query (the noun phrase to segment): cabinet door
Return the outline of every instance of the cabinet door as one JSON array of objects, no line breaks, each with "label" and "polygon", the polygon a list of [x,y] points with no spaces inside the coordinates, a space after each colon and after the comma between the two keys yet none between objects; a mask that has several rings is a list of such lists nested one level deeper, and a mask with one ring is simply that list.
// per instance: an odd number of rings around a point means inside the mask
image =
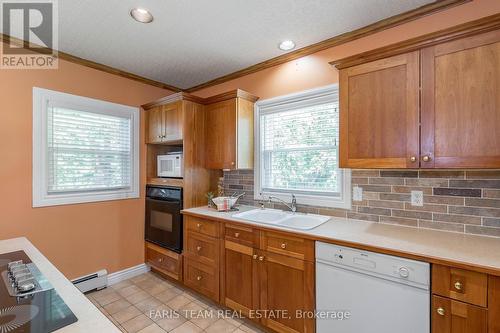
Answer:
[{"label": "cabinet door", "polygon": [[[305,261],[268,252],[261,252],[258,257],[259,263],[260,297],[260,309],[265,310],[274,310],[267,317],[262,319],[262,323],[266,326],[278,332],[314,332],[315,324],[314,319],[306,319],[300,315],[308,311],[310,315],[315,308],[314,291],[315,287],[314,272],[314,266],[312,262]],[[277,310],[286,311],[286,313],[275,311]]]},{"label": "cabinet door", "polygon": [[487,310],[483,308],[465,303],[437,296],[432,296],[432,333],[487,333]]},{"label": "cabinet door", "polygon": [[162,141],[164,130],[164,114],[161,106],[159,106],[146,111],[147,115],[148,123],[148,134],[147,143],[158,143]]},{"label": "cabinet door", "polygon": [[224,246],[224,265],[221,298],[221,302],[230,308],[241,312],[248,317],[251,310],[258,309],[259,300],[258,287],[258,280],[256,267],[257,259],[257,254],[254,258],[254,248],[226,240]]},{"label": "cabinet door", "polygon": [[422,50],[422,142],[421,151],[422,159],[421,166],[427,168],[500,168],[500,30],[487,33],[441,44]]},{"label": "cabinet door", "polygon": [[165,121],[165,134],[164,141],[173,141],[182,140],[183,119],[182,106],[182,101],[169,104],[163,106],[163,109]]},{"label": "cabinet door", "polygon": [[419,166],[418,160],[419,154],[419,52],[412,52],[340,70],[340,167],[345,168],[414,168]]},{"label": "cabinet door", "polygon": [[489,333],[500,333],[500,319],[499,321],[500,315],[500,276],[494,276],[490,275],[488,283],[488,298],[489,302],[488,307],[488,327]]},{"label": "cabinet door", "polygon": [[236,99],[231,99],[206,106],[206,167],[210,169],[235,169],[236,165],[236,148],[237,144],[236,129],[237,124],[236,103]]}]

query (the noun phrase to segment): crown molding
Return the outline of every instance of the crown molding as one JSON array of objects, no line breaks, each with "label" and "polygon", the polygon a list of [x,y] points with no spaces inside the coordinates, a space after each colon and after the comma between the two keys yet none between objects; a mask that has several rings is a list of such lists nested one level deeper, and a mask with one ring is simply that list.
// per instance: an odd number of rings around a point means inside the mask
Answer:
[{"label": "crown molding", "polygon": [[169,95],[148,103],[141,106],[144,110],[147,110],[157,106],[163,105],[183,100],[189,101],[203,105],[211,104],[227,100],[236,98],[240,98],[248,100],[252,102],[256,102],[259,98],[243,90],[239,89],[235,89],[227,92],[212,96],[207,98],[203,98],[196,96],[183,92],[176,93]]},{"label": "crown molding", "polygon": [[[61,51],[57,51],[57,58],[77,64],[87,67],[102,71],[110,74],[117,75],[129,79],[143,83],[149,85],[176,92],[183,91],[179,88],[174,86],[150,79],[105,65],[89,60],[72,55]],[[1,33],[0,34],[0,41],[6,43],[12,42],[16,45],[23,47],[32,46],[36,46],[36,45],[20,39]],[[52,52],[53,50],[49,50]],[[34,53],[37,51],[33,51]]]},{"label": "crown molding", "polygon": [[431,33],[411,39],[386,46],[337,60],[331,61],[330,64],[338,69],[341,69],[380,59],[400,54],[419,50],[424,48],[462,38],[500,29],[500,14],[496,14],[476,20],[464,23],[456,26]]},{"label": "crown molding", "polygon": [[351,31],[288,53],[265,61],[206,82],[183,90],[190,93],[206,88],[223,83],[244,76],[272,67],[321,51],[336,46],[391,28],[423,17],[459,5],[472,1],[473,0],[439,0],[434,2],[403,13],[381,20],[367,26]]}]

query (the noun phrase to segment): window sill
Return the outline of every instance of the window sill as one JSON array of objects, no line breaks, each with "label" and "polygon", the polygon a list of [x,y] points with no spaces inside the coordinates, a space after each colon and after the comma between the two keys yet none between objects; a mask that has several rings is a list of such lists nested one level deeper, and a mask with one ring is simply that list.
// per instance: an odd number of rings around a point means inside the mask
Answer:
[{"label": "window sill", "polygon": [[139,193],[134,191],[126,190],[122,190],[120,191],[106,191],[82,193],[62,194],[56,194],[34,195],[33,200],[33,208],[42,207],[87,203],[108,201],[117,200],[135,199],[139,198]]}]

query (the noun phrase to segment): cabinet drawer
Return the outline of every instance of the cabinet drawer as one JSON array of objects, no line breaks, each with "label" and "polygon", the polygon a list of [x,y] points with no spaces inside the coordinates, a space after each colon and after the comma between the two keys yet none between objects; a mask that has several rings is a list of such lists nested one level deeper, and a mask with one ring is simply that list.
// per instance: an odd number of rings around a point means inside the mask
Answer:
[{"label": "cabinet drawer", "polygon": [[262,248],[263,250],[296,258],[310,261],[314,260],[314,241],[304,239],[299,237],[291,236],[287,234],[278,233],[272,232],[265,232],[262,243],[263,247]]},{"label": "cabinet drawer", "polygon": [[177,280],[180,280],[181,274],[181,258],[182,258],[179,254],[168,251],[168,250],[161,248],[154,244],[146,243],[146,262],[154,268],[158,269],[161,272]]},{"label": "cabinet drawer", "polygon": [[486,274],[460,269],[439,265],[432,265],[432,289],[433,293],[442,296],[449,297],[453,299],[480,306],[485,307],[487,306],[487,276]]},{"label": "cabinet drawer", "polygon": [[218,302],[219,300],[219,280],[218,267],[207,265],[188,257],[186,257],[184,261],[184,281],[185,285]]},{"label": "cabinet drawer", "polygon": [[433,295],[432,298],[432,333],[452,333],[456,332],[471,333],[487,333],[487,310],[483,308],[465,303]]},{"label": "cabinet drawer", "polygon": [[219,237],[219,231],[220,223],[191,216],[185,216],[185,221],[186,229],[192,231],[200,233],[206,235],[214,237]]},{"label": "cabinet drawer", "polygon": [[211,265],[215,265],[218,261],[219,255],[219,240],[199,233],[193,232],[188,231],[186,235],[186,244],[185,248],[186,254],[193,257],[197,260],[204,263]]},{"label": "cabinet drawer", "polygon": [[234,242],[252,247],[257,247],[259,238],[259,231],[251,228],[226,223],[224,230],[225,239]]}]

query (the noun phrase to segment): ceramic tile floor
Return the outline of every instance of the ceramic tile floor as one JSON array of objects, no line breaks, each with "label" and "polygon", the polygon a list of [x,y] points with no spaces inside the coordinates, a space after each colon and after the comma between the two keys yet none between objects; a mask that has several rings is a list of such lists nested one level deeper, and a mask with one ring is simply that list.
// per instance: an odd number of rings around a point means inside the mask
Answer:
[{"label": "ceramic tile floor", "polygon": [[263,331],[240,319],[224,316],[223,310],[215,304],[151,272],[129,279],[102,290],[89,293],[85,295],[123,332],[132,333],[163,333],[167,332],[178,333],[195,333],[199,332],[216,333],[255,333]]}]

